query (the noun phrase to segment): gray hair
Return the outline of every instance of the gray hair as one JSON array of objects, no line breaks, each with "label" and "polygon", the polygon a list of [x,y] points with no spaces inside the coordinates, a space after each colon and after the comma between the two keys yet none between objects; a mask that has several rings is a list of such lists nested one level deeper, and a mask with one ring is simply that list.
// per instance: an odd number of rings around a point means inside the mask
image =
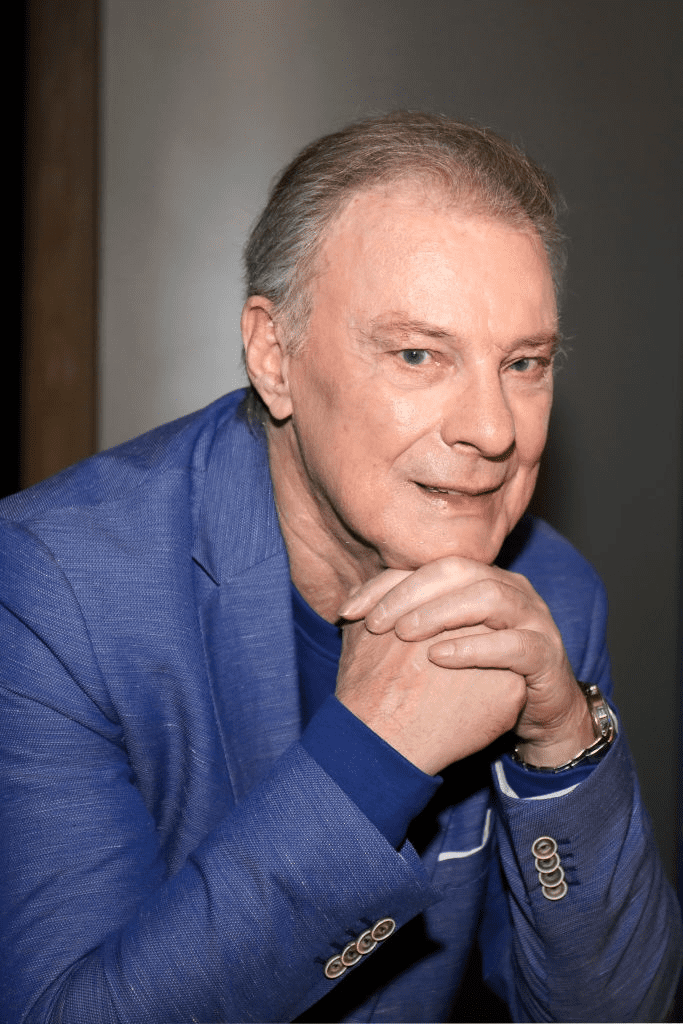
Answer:
[{"label": "gray hair", "polygon": [[[566,262],[565,242],[557,221],[562,202],[553,179],[518,148],[487,128],[439,115],[398,110],[390,114],[361,120],[311,143],[286,167],[273,185],[265,208],[251,233],[244,251],[247,297],[260,294],[270,300],[286,334],[291,351],[297,351],[305,336],[311,309],[309,285],[327,228],[357,192],[404,179],[419,178],[437,188],[450,202],[469,211],[535,229],[545,247],[558,298]],[[252,388],[247,411],[250,417],[263,418],[263,404]]]}]

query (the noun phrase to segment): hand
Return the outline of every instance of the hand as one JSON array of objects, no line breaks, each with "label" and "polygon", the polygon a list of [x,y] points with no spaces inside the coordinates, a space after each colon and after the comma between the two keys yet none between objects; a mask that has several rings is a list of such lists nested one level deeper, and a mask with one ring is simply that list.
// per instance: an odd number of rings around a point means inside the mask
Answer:
[{"label": "hand", "polygon": [[[343,644],[336,691],[337,698],[374,731],[423,771],[432,774],[484,747],[513,727],[526,697],[525,681],[513,672],[502,670],[483,671],[476,668],[455,670],[438,665],[429,658],[430,641],[403,641],[392,630],[382,634],[370,633],[363,621],[350,623],[343,628]],[[444,632],[443,637],[458,637],[461,630]]]},{"label": "hand", "polygon": [[[508,728],[514,728],[521,741],[520,752],[529,763],[553,766],[568,760],[594,741],[593,730],[585,699],[577,685],[558,630],[545,603],[523,576],[464,558],[448,557],[428,564],[411,573],[388,570],[368,583],[340,608],[340,615],[349,619],[365,618],[365,630],[378,636],[392,635],[408,644],[427,644],[427,656],[433,664],[455,673],[450,682],[451,700],[460,701],[459,686],[462,672],[478,671],[482,689],[479,715],[474,715],[469,725],[476,730],[474,749],[481,749]],[[498,697],[504,700],[503,726],[492,737],[486,695],[501,671],[507,673],[508,688],[512,674],[524,683],[521,696],[516,686]],[[510,706],[516,706],[516,718],[509,722]],[[427,642],[437,636],[437,643]]]}]

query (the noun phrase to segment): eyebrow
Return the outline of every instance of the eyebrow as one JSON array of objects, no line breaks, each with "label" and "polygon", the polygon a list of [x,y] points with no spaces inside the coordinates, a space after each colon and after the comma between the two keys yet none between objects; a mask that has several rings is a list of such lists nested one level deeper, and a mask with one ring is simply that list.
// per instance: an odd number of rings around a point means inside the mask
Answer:
[{"label": "eyebrow", "polygon": [[373,319],[370,323],[371,333],[387,331],[403,334],[417,334],[433,338],[448,338],[456,341],[457,337],[451,333],[426,322],[402,317],[380,317]]},{"label": "eyebrow", "polygon": [[[395,317],[381,317],[373,319],[370,323],[370,332],[363,332],[368,339],[376,333],[388,332],[403,335],[420,335],[426,338],[441,339],[446,339],[456,343],[460,340],[458,336],[446,330],[424,321],[399,316]],[[561,348],[562,340],[559,330],[549,332],[542,332],[533,336],[516,339],[512,347],[525,346],[532,348],[544,348],[551,347],[553,355]]]}]

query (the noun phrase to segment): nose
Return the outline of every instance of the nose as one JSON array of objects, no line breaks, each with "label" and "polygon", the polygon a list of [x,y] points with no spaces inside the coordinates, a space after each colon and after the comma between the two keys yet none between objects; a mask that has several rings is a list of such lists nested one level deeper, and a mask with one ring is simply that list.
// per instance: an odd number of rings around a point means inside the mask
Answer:
[{"label": "nose", "polygon": [[442,421],[441,435],[445,443],[450,446],[461,445],[476,449],[483,457],[492,460],[500,460],[509,456],[514,449],[515,441],[515,421],[499,375],[480,370],[461,376],[447,401]]}]

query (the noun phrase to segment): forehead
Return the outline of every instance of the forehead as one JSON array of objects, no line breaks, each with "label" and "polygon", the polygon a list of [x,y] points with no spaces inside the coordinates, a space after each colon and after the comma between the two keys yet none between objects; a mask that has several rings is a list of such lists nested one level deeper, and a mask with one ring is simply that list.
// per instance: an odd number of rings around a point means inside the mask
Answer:
[{"label": "forehead", "polygon": [[552,278],[544,246],[530,222],[510,223],[484,214],[471,205],[449,203],[445,195],[421,181],[407,181],[361,192],[353,196],[329,227],[320,250],[312,286],[313,309],[322,307],[348,320],[381,317],[391,313],[418,317],[448,329],[453,319],[473,318],[495,320],[513,330],[531,329],[524,322],[538,321],[536,327],[546,329],[555,327],[557,316]]}]

